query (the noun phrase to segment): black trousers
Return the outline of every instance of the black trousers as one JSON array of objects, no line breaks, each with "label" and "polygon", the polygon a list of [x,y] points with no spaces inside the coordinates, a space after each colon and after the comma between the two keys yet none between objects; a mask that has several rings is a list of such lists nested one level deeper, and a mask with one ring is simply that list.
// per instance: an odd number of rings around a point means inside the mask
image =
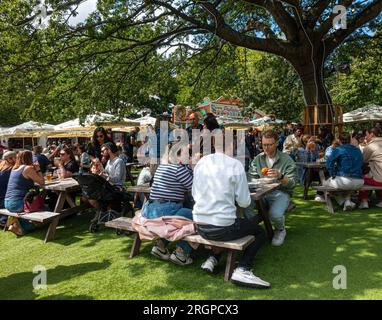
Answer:
[{"label": "black trousers", "polygon": [[[253,264],[255,256],[260,248],[266,240],[266,235],[264,229],[253,221],[243,218],[236,218],[235,223],[229,226],[223,227],[211,225],[197,225],[197,230],[199,235],[206,239],[210,240],[219,241],[228,241],[238,239],[248,235],[255,235],[255,241],[250,244],[245,250],[243,254],[239,263],[239,267],[242,267],[246,269],[250,269]],[[220,255],[214,255],[219,261]]]}]

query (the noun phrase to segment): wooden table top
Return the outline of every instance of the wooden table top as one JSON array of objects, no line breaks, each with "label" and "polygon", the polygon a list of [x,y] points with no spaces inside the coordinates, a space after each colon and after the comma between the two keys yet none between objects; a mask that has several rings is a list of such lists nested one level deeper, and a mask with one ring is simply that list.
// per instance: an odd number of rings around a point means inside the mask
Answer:
[{"label": "wooden table top", "polygon": [[46,190],[57,191],[79,190],[80,186],[77,181],[72,178],[67,178],[63,180],[54,180],[50,182],[44,182],[46,183],[42,188]]},{"label": "wooden table top", "polygon": [[[269,184],[265,184],[258,187],[255,192],[251,192],[251,198],[255,200],[259,200],[266,194],[278,188],[281,184],[282,183],[273,183]],[[143,193],[148,194],[150,193],[151,189],[149,186],[145,185],[146,186],[132,186],[127,188],[127,192],[135,193],[139,192]]]},{"label": "wooden table top", "polygon": [[318,168],[316,169],[326,168],[326,162],[296,162],[296,165],[301,165],[306,168]]},{"label": "wooden table top", "polygon": [[256,201],[262,199],[266,194],[275,190],[282,184],[280,183],[273,183],[269,184],[265,184],[261,186],[257,187],[255,192],[251,192],[250,194],[252,199]]},{"label": "wooden table top", "polygon": [[132,186],[127,188],[126,191],[128,192],[135,193],[139,192],[149,194],[151,190],[151,187],[147,185],[142,185],[140,186]]}]

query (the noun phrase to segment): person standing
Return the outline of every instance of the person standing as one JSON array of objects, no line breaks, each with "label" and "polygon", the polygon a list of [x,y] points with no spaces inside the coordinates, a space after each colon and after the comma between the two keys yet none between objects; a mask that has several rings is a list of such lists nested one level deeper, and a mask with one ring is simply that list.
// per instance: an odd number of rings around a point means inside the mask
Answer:
[{"label": "person standing", "polygon": [[[286,236],[285,223],[285,212],[288,208],[293,191],[298,182],[296,164],[288,154],[280,152],[277,147],[278,145],[278,134],[272,130],[267,130],[262,137],[262,144],[264,152],[255,157],[248,172],[248,180],[250,182],[259,178],[266,177],[277,179],[281,184],[280,188],[265,195],[264,199],[269,205],[269,212],[270,218],[273,223],[275,230],[274,236],[272,240],[272,245],[277,246],[281,246],[284,242]],[[266,168],[268,170],[262,170]]]}]

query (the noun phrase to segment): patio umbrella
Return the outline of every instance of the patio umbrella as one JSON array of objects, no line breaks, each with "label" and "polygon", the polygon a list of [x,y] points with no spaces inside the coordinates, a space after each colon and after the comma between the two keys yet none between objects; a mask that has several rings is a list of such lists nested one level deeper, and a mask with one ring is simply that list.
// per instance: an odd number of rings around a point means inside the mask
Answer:
[{"label": "patio umbrella", "polygon": [[46,124],[33,121],[29,121],[13,127],[12,127],[2,131],[0,134],[0,136],[9,138],[26,137],[36,137],[40,136],[45,135],[49,132],[54,130],[54,125]]},{"label": "patio umbrella", "polygon": [[373,121],[382,121],[382,106],[376,105],[369,105],[364,107],[363,107],[344,114],[343,115],[343,122],[346,123],[364,122]]}]

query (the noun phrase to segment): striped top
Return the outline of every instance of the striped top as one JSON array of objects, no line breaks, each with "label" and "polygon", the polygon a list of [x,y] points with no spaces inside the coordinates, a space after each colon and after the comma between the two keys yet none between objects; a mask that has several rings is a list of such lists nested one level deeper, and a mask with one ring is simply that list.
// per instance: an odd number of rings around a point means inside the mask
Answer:
[{"label": "striped top", "polygon": [[167,200],[184,201],[184,193],[192,189],[192,182],[193,178],[191,170],[187,169],[185,166],[178,164],[163,164],[158,167],[155,173],[153,183],[151,189],[150,196],[150,200],[158,200],[160,199]]}]

